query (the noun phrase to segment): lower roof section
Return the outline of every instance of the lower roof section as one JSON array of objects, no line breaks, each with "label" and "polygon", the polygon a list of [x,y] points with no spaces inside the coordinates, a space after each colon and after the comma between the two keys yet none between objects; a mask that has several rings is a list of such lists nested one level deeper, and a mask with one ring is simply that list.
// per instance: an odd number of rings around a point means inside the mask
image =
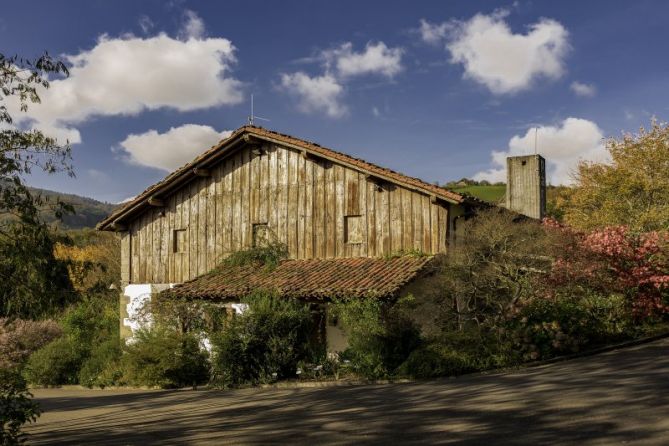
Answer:
[{"label": "lower roof section", "polygon": [[394,297],[402,287],[427,270],[434,256],[412,256],[408,255],[386,258],[368,258],[364,257],[352,258],[285,260],[273,269],[269,269],[257,264],[238,266],[223,264],[210,272],[164,292],[163,295],[181,298],[226,300],[239,299],[258,289],[273,290],[285,297],[312,299],[325,299],[337,297],[382,298]]}]

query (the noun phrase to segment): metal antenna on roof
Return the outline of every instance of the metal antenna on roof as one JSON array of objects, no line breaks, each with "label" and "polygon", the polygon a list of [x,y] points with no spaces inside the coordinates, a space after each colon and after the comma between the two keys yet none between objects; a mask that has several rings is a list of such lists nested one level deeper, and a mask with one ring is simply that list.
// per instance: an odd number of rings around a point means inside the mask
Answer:
[{"label": "metal antenna on roof", "polygon": [[248,118],[248,124],[250,125],[254,125],[254,120],[256,119],[269,122],[271,121],[269,119],[257,116],[254,115],[254,96],[255,95],[251,94],[251,113],[249,117]]}]

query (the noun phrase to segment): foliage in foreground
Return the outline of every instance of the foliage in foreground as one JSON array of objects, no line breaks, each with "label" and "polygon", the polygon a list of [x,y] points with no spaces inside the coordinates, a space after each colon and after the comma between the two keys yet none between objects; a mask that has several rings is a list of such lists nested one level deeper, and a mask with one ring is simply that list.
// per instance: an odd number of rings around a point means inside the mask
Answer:
[{"label": "foliage in foreground", "polygon": [[213,379],[215,384],[225,387],[264,383],[296,376],[298,363],[308,359],[312,353],[312,317],[308,305],[297,300],[280,298],[269,292],[259,291],[244,299],[249,308],[242,314],[236,315],[227,320],[222,328],[212,335],[213,349]]},{"label": "foliage in foreground", "polygon": [[[116,292],[108,292],[108,294],[88,296],[81,302],[71,307],[65,312],[60,321],[63,332],[63,336],[49,343],[31,355],[24,369],[24,375],[32,384],[47,385],[75,384],[80,382],[85,385],[91,381],[94,368],[92,363],[87,365],[89,360],[99,362],[99,358],[102,354],[101,350],[109,349],[110,344],[119,344],[117,300]],[[84,380],[79,379],[81,370],[86,370]]]},{"label": "foliage in foreground", "polygon": [[21,444],[25,442],[25,435],[21,432],[21,428],[24,424],[35,421],[40,414],[39,406],[31,399],[32,395],[27,389],[25,381],[20,374],[13,370],[5,368],[0,368],[0,444],[5,445],[10,445]]},{"label": "foliage in foreground", "polygon": [[118,373],[120,383],[138,386],[146,386],[166,388],[177,388],[187,386],[195,386],[209,381],[209,371],[208,354],[200,347],[200,339],[192,333],[181,333],[168,329],[158,327],[146,330],[141,330],[135,334],[135,339],[127,346],[121,359]]}]

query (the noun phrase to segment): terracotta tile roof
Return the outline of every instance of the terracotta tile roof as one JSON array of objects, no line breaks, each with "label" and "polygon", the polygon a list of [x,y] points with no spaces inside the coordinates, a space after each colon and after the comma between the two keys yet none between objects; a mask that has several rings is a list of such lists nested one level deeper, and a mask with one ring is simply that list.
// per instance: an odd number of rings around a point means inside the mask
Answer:
[{"label": "terracotta tile roof", "polygon": [[259,139],[276,142],[286,145],[295,147],[305,151],[343,164],[388,181],[411,188],[417,189],[441,199],[455,203],[460,203],[466,200],[471,201],[477,201],[452,191],[365,161],[321,146],[315,143],[259,127],[246,125],[236,130],[228,137],[199,156],[189,163],[173,172],[161,181],[151,186],[131,201],[117,209],[112,214],[97,225],[97,229],[104,230],[112,229],[112,223],[137,211],[148,205],[148,199],[153,195],[168,191],[179,184],[195,177],[193,170],[197,167],[205,167],[223,152],[234,150],[241,141],[248,135]]},{"label": "terracotta tile roof", "polygon": [[223,264],[209,273],[165,291],[162,295],[186,298],[223,299],[239,299],[255,289],[275,290],[283,297],[325,299],[333,297],[387,298],[392,297],[405,285],[427,269],[434,256],[403,256],[391,258],[347,258],[327,259],[283,260],[274,270],[267,270],[258,265],[231,266]]}]

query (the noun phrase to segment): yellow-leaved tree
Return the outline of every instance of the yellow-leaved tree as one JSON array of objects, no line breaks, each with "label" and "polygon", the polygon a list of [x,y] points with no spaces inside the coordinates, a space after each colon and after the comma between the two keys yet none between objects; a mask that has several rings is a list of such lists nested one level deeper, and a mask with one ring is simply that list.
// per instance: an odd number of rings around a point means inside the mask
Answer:
[{"label": "yellow-leaved tree", "polygon": [[653,120],[649,129],[641,128],[638,134],[626,134],[619,138],[610,138],[606,145],[611,157],[611,163],[580,162],[576,174],[576,186],[571,192],[565,207],[564,220],[573,227],[585,230],[614,225],[626,225],[635,231],[669,230],[669,125],[659,123]]}]

